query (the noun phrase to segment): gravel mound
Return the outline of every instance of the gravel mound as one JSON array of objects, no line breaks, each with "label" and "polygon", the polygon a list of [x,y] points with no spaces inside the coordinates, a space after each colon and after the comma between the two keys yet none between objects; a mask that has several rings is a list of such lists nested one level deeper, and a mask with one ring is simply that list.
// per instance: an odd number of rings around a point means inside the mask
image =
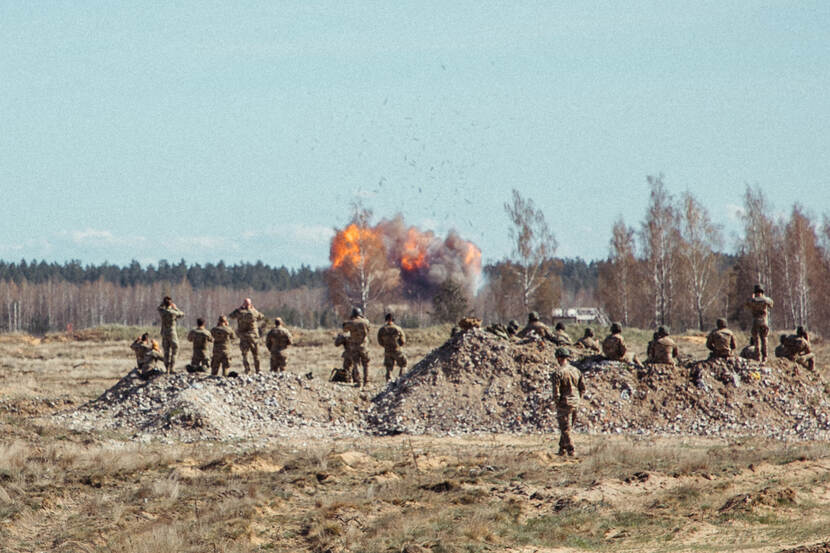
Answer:
[{"label": "gravel mound", "polygon": [[368,398],[353,388],[310,379],[291,373],[265,373],[228,378],[182,373],[169,376],[163,375],[144,382],[134,370],[97,399],[74,411],[58,414],[55,418],[77,429],[113,430],[133,432],[137,438],[167,438],[186,442],[209,439],[240,440],[279,437],[355,436],[363,433],[361,414],[366,408]]},{"label": "gravel mound", "polygon": [[[742,359],[692,361],[687,358],[677,366],[651,365],[641,368],[592,356],[573,359],[572,363],[583,372],[587,389],[575,430],[606,433],[677,434],[735,437],[749,434],[778,438],[823,439],[830,437],[830,407],[821,377],[785,360],[774,360],[765,365]],[[423,359],[411,371],[374,398],[367,418],[370,428],[379,433],[549,432],[556,431],[555,412],[550,400],[549,374],[555,362],[553,345],[544,341],[509,342],[475,328],[457,335]]]}]

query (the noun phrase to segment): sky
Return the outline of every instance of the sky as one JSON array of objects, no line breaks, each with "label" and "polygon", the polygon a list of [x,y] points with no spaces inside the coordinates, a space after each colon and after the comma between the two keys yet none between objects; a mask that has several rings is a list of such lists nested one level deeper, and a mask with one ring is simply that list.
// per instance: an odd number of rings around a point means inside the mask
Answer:
[{"label": "sky", "polygon": [[677,196],[688,190],[706,205],[732,245],[739,234],[742,196],[747,184],[760,187],[778,214],[786,215],[796,201],[819,219],[830,209],[830,2],[820,1],[487,2],[112,2],[0,2],[0,259],[127,263],[185,259],[188,263],[258,261],[291,267],[328,265],[330,236],[348,222],[354,201],[371,209],[377,219],[402,214],[408,223],[442,235],[452,228],[481,247],[486,262],[511,255],[505,206],[514,187],[543,211],[564,257],[606,258],[613,221],[639,226],[648,202],[647,176],[663,173],[668,189]]}]

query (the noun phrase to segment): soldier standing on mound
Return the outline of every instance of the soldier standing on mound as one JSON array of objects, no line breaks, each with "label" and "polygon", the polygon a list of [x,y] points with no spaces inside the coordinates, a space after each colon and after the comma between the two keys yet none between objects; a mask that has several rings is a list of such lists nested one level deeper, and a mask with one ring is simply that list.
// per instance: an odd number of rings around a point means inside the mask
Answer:
[{"label": "soldier standing on mound", "polygon": [[213,352],[211,362],[211,375],[216,376],[221,365],[222,371],[222,376],[227,376],[227,370],[230,366],[231,353],[230,342],[236,339],[236,335],[233,330],[229,325],[226,316],[220,316],[216,325],[210,331],[214,341]]},{"label": "soldier standing on mound", "polygon": [[169,374],[173,374],[176,357],[179,345],[176,328],[176,320],[184,316],[184,312],[178,309],[170,296],[164,296],[162,303],[157,307],[161,320],[162,347],[164,354],[164,364],[166,369]]},{"label": "soldier standing on mound", "polygon": [[585,387],[581,372],[567,362],[571,355],[569,350],[564,347],[558,347],[555,352],[558,365],[551,374],[552,394],[557,410],[557,420],[560,431],[560,437],[558,455],[574,456],[574,448],[571,438],[571,427],[576,421],[576,410],[585,391]]},{"label": "soldier standing on mound", "polygon": [[755,285],[752,297],[747,301],[746,305],[752,313],[752,335],[756,340],[760,354],[760,361],[764,363],[768,360],[767,343],[767,337],[769,333],[768,318],[768,313],[773,307],[773,300],[765,295],[763,288],[759,285]]},{"label": "soldier standing on mound", "polygon": [[208,347],[214,340],[211,334],[205,327],[205,322],[203,318],[198,318],[196,328],[189,331],[187,338],[193,345],[193,350],[191,362],[189,370],[197,372],[202,372],[209,367],[210,363],[208,355]]},{"label": "soldier standing on mound", "polygon": [[260,373],[260,363],[258,353],[259,323],[265,320],[265,316],[253,307],[252,303],[250,298],[245,298],[241,306],[230,313],[227,317],[237,320],[237,331],[240,341],[240,348],[244,368],[246,374],[250,372],[250,368],[247,356],[249,350],[254,362],[255,373]]},{"label": "soldier standing on mound", "polygon": [[401,348],[405,345],[405,335],[403,331],[399,326],[395,324],[393,313],[387,313],[385,317],[385,324],[379,328],[377,335],[378,342],[384,349],[384,365],[386,372],[385,376],[388,383],[395,364],[397,363],[399,367],[399,378],[407,364],[407,359]]},{"label": "soldier standing on mound", "polygon": [[284,327],[282,319],[279,317],[274,318],[275,327],[268,334],[266,338],[266,347],[269,351],[271,355],[270,364],[272,372],[280,372],[284,371],[287,363],[287,359],[284,352],[292,342],[292,337],[289,331]]}]

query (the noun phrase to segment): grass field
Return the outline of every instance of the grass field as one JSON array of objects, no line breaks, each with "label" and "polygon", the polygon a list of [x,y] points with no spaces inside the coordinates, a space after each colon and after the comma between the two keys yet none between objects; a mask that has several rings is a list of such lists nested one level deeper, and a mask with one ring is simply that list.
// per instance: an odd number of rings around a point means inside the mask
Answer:
[{"label": "grass field", "polygon": [[[458,437],[394,436],[296,442],[278,440],[261,447],[241,442],[181,444],[137,443],[122,435],[73,432],[49,423],[45,415],[94,399],[135,365],[127,341],[142,329],[109,328],[91,331],[77,341],[57,335],[39,339],[26,336],[0,336],[0,552],[118,552],[305,551],[406,552],[725,551],[771,552],[830,539],[830,444],[781,442],[751,438],[727,441],[719,438],[639,438],[632,436],[576,435],[578,459],[556,458],[556,435],[485,435]],[[334,331],[295,332],[297,343],[289,355],[290,370],[323,377],[340,362],[340,351],[332,346]],[[410,331],[409,358],[413,364],[448,336],[448,327]],[[683,352],[703,357],[703,344],[698,334],[677,337]],[[639,354],[650,332],[630,332],[626,337]],[[373,350],[373,388],[381,387],[380,349]],[[183,340],[179,364],[183,366],[190,354]],[[827,367],[823,344],[819,344],[819,366]]]}]

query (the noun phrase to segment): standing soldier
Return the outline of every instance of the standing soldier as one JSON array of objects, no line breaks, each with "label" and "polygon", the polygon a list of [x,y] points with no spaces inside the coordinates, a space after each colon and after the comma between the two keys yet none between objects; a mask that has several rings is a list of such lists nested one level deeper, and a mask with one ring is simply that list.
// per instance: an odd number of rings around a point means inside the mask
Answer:
[{"label": "standing soldier", "polygon": [[283,321],[279,316],[274,319],[275,327],[266,335],[266,347],[269,351],[271,355],[270,360],[271,372],[281,372],[285,370],[287,359],[284,353],[286,349],[292,342],[292,337],[289,331],[283,325]]},{"label": "standing soldier", "polygon": [[216,326],[212,328],[210,332],[214,342],[210,367],[212,376],[217,376],[219,367],[222,366],[222,376],[227,376],[227,370],[230,366],[230,354],[231,356],[230,342],[236,339],[236,335],[233,330],[229,325],[226,316],[220,316]]},{"label": "standing soldier", "polygon": [[557,420],[560,431],[560,435],[558,455],[574,456],[574,448],[570,433],[572,425],[576,422],[576,410],[585,391],[585,387],[581,372],[568,363],[568,359],[571,355],[569,350],[563,346],[556,349],[555,354],[558,365],[551,374],[552,394],[557,410]]},{"label": "standing soldier", "polygon": [[746,305],[752,313],[753,320],[752,325],[752,336],[755,337],[760,353],[760,361],[764,363],[768,360],[767,343],[767,337],[769,332],[768,319],[768,311],[773,308],[773,300],[765,295],[763,288],[759,285],[755,285],[752,297],[747,301]]},{"label": "standing soldier", "polygon": [[237,331],[240,341],[240,347],[244,369],[246,374],[250,372],[250,368],[247,356],[249,350],[253,359],[256,373],[260,373],[260,363],[258,353],[258,345],[257,341],[260,335],[258,323],[266,319],[264,315],[254,308],[250,298],[245,298],[241,306],[230,313],[228,317],[237,320]]},{"label": "standing soldier", "polygon": [[667,329],[663,326],[659,326],[654,335],[654,340],[648,345],[648,362],[654,363],[674,365],[679,353],[678,348],[674,340],[670,338]]},{"label": "standing soldier", "polygon": [[591,328],[586,328],[583,337],[577,340],[576,345],[584,349],[594,353],[598,353],[601,351],[601,347],[598,341],[594,338],[594,333]]},{"label": "standing soldier", "polygon": [[407,360],[405,355],[401,349],[405,344],[405,335],[403,331],[399,326],[395,324],[393,313],[387,313],[385,317],[385,324],[379,328],[377,335],[378,342],[384,349],[384,365],[386,372],[386,381],[389,381],[396,362],[399,367],[399,378],[407,364]]},{"label": "standing soldier", "polygon": [[369,358],[367,346],[368,346],[370,330],[369,321],[364,317],[361,308],[353,308],[349,319],[343,323],[343,330],[348,332],[348,340],[346,348],[352,364],[353,376],[353,381],[356,387],[360,385],[359,370],[360,365],[363,369],[363,377],[362,384],[365,388],[368,382],[368,374]]},{"label": "standing soldier", "polygon": [[170,296],[165,296],[161,304],[157,307],[161,320],[162,347],[164,355],[164,364],[167,371],[170,375],[175,372],[174,368],[178,347],[178,341],[176,329],[176,320],[184,316],[184,312],[180,311],[172,300]]},{"label": "standing soldier", "polygon": [[564,324],[561,322],[557,322],[555,326],[555,331],[553,335],[553,339],[555,344],[559,346],[568,346],[572,345],[572,341],[570,337],[566,332]]},{"label": "standing soldier", "polygon": [[723,358],[729,358],[733,356],[737,346],[735,337],[731,330],[727,329],[727,321],[723,318],[718,318],[716,322],[716,329],[711,332],[707,337],[706,346],[710,351],[710,359]]},{"label": "standing soldier", "polygon": [[203,372],[210,364],[208,353],[208,344],[214,341],[211,334],[205,327],[205,322],[203,318],[198,318],[196,328],[189,331],[187,338],[193,345],[193,350],[191,363],[188,367],[189,370],[195,372]]}]

